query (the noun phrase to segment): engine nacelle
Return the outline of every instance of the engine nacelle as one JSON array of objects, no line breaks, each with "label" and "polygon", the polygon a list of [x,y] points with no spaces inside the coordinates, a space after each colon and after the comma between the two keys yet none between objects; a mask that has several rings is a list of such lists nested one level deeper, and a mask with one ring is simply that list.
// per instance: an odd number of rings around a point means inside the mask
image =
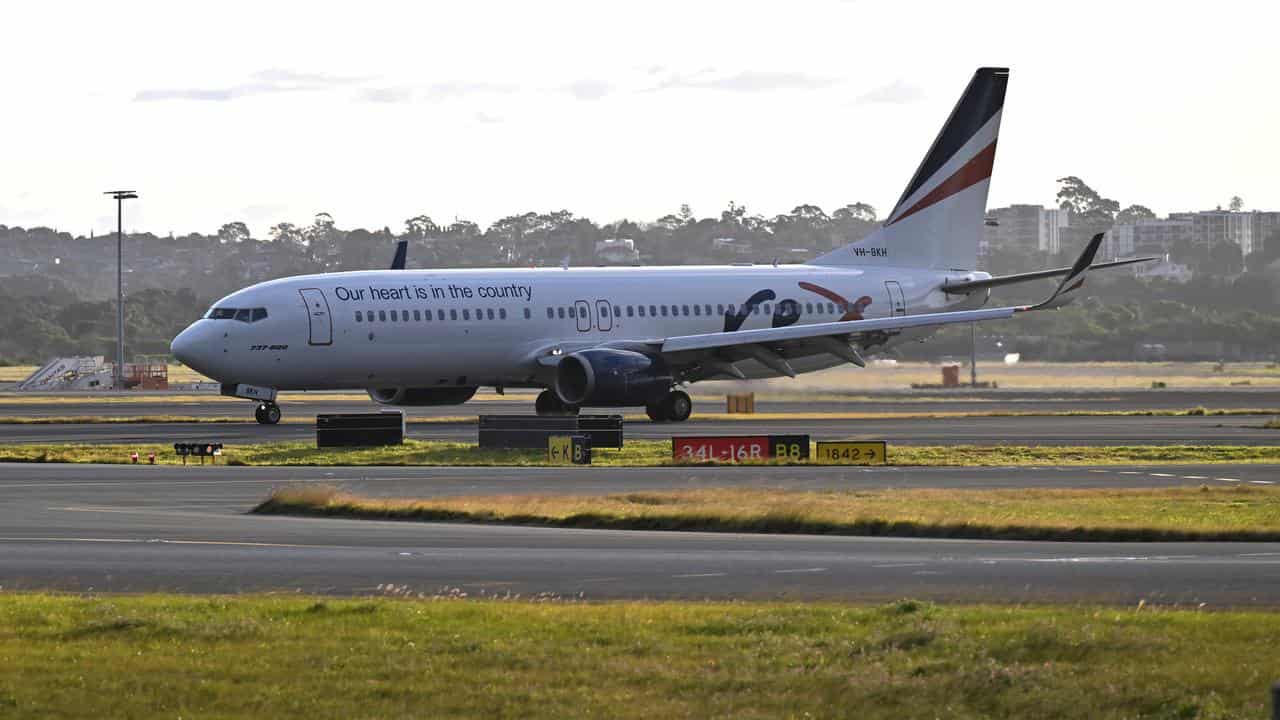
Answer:
[{"label": "engine nacelle", "polygon": [[429,406],[456,405],[464,403],[473,397],[477,391],[477,387],[415,388],[392,387],[390,388],[369,388],[368,393],[373,402],[383,405],[406,406]]},{"label": "engine nacelle", "polygon": [[607,406],[636,406],[649,404],[666,394],[673,384],[672,375],[660,358],[633,351],[613,349],[591,349],[570,354],[561,359],[557,366],[555,392],[563,402],[572,405]]}]

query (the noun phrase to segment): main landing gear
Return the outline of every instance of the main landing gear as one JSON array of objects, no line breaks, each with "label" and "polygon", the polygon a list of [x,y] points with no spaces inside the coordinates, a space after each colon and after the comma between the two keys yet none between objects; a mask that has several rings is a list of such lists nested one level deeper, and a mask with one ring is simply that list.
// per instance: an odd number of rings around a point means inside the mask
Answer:
[{"label": "main landing gear", "polygon": [[266,425],[272,425],[276,424],[280,421],[282,414],[278,405],[273,402],[265,402],[259,404],[255,410],[255,418],[258,423]]},{"label": "main landing gear", "polygon": [[535,411],[538,416],[554,416],[575,415],[579,414],[579,407],[565,404],[553,390],[544,390],[537,397],[535,401]]},{"label": "main landing gear", "polygon": [[692,409],[692,403],[688,394],[680,390],[672,390],[660,400],[655,403],[646,406],[646,413],[653,422],[683,422],[690,417]]},{"label": "main landing gear", "polygon": [[[672,390],[655,403],[646,406],[646,414],[653,422],[683,422],[690,417],[692,410],[692,403],[688,394],[680,390]],[[575,405],[566,405],[553,390],[545,390],[536,397],[535,409],[537,416],[554,416],[579,415],[580,408]]]}]

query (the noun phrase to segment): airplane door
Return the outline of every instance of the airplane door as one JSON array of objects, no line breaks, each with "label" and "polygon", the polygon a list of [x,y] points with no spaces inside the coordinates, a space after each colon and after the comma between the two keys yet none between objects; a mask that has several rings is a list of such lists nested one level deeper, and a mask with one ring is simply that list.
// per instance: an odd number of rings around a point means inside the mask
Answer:
[{"label": "airplane door", "polygon": [[309,344],[314,345],[332,345],[332,321],[327,300],[320,289],[300,289],[300,293],[308,312],[310,333]]},{"label": "airplane door", "polygon": [[579,332],[586,332],[590,331],[592,325],[591,310],[590,304],[583,300],[578,300],[574,303],[576,310],[576,314],[577,328]]},{"label": "airplane door", "polygon": [[596,300],[596,312],[598,329],[602,331],[608,331],[612,329],[612,312],[609,301],[603,300]]},{"label": "airplane door", "polygon": [[896,316],[907,315],[904,293],[899,282],[895,281],[886,281],[885,283],[889,296],[889,303],[891,315]]}]

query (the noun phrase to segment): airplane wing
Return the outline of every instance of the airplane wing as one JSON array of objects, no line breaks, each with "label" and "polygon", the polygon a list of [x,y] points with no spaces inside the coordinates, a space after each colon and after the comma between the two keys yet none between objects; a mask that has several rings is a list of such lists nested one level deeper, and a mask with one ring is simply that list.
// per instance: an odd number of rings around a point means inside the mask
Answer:
[{"label": "airplane wing", "polygon": [[[823,354],[834,356],[861,367],[866,364],[859,351],[883,344],[890,336],[913,329],[1011,318],[1017,313],[1059,307],[1071,301],[1072,295],[1082,284],[1103,239],[1101,233],[1093,238],[1051,295],[1035,305],[904,315],[881,318],[795,325],[785,327],[695,334],[595,346],[634,350],[661,356],[681,381],[695,381],[719,376],[747,379],[735,362],[753,359],[783,375],[794,377],[796,373],[789,360]],[[556,346],[535,352],[537,363],[548,367],[556,365],[565,353],[581,349]]]},{"label": "airplane wing", "polygon": [[822,323],[731,332],[723,332],[671,337],[654,343],[655,348],[674,369],[685,369],[690,379],[703,379],[718,375],[746,378],[732,363],[741,360],[752,359],[792,378],[797,374],[787,360],[819,354],[830,354],[862,367],[865,363],[856,347],[865,348],[880,344],[889,336],[907,329],[992,320],[1006,319],[1027,308],[1002,307],[986,309],[923,314],[864,320]]},{"label": "airplane wing", "polygon": [[1102,233],[1094,236],[1051,295],[1035,305],[908,315],[874,319],[823,323],[732,332],[724,332],[672,337],[661,340],[656,349],[672,368],[682,373],[687,380],[705,379],[719,375],[742,379],[744,375],[733,363],[739,360],[753,359],[783,375],[794,377],[796,373],[788,359],[819,354],[833,355],[859,366],[865,364],[856,347],[866,348],[882,343],[890,335],[910,329],[1011,318],[1015,313],[1059,307],[1071,302],[1073,293],[1081,287],[1102,241]]}]

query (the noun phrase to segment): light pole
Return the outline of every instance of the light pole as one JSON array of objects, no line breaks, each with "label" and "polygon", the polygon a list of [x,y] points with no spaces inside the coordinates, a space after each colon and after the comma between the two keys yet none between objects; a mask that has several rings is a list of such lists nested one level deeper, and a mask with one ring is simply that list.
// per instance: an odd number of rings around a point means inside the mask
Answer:
[{"label": "light pole", "polygon": [[976,362],[976,322],[971,322],[971,355],[970,359],[971,363],[971,387],[976,389],[977,385]]},{"label": "light pole", "polygon": [[136,191],[128,190],[105,191],[104,193],[117,199],[117,350],[117,354],[114,372],[114,389],[119,390],[124,388],[124,316],[122,270],[122,245],[123,229],[122,222],[123,200],[139,198]]}]

